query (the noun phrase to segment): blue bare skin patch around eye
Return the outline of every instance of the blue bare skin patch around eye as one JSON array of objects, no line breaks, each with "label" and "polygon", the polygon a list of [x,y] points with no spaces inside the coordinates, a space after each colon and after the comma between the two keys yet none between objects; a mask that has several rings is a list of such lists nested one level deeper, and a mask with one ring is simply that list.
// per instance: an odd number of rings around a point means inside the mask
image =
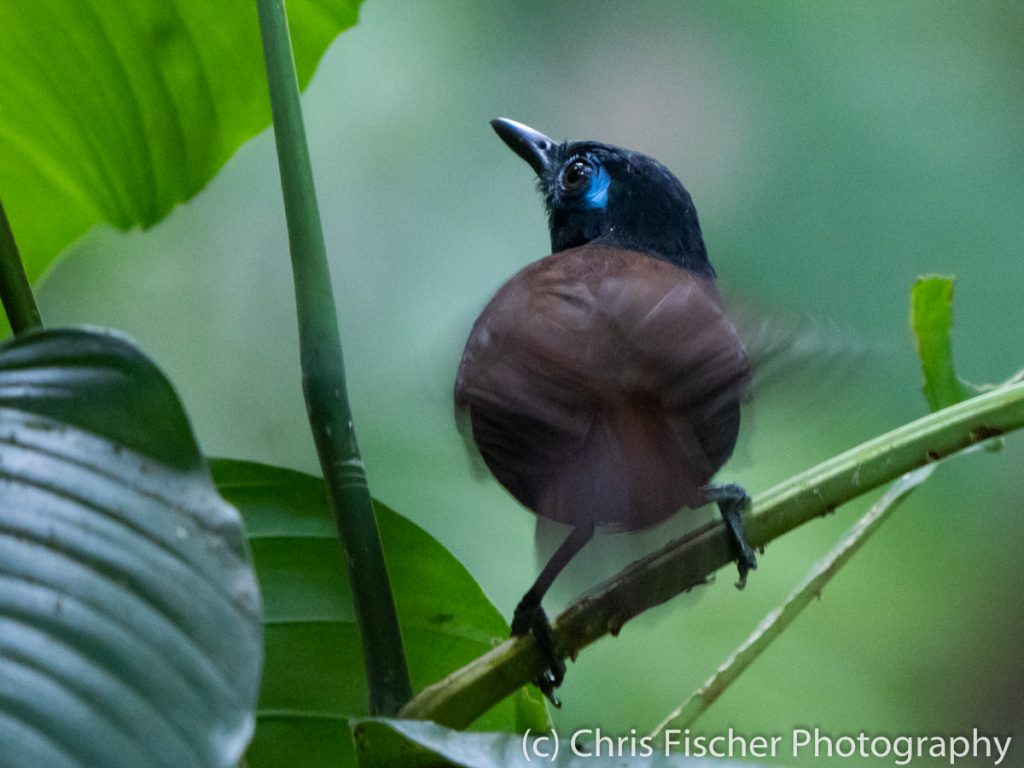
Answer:
[{"label": "blue bare skin patch around eye", "polygon": [[608,197],[608,192],[610,184],[610,178],[606,170],[601,166],[597,166],[586,193],[581,201],[582,207],[594,209],[600,209],[607,207]]}]

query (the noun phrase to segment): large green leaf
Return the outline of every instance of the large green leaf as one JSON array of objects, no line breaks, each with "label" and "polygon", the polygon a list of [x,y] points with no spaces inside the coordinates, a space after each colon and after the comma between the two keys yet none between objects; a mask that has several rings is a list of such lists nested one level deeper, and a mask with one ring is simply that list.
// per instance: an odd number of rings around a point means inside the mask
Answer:
[{"label": "large green leaf", "polygon": [[[246,758],[250,768],[308,765],[320,768],[356,764],[346,719],[368,714],[366,683],[351,594],[323,483],[320,478],[258,464],[220,460],[212,465],[217,488],[242,512],[265,602],[266,666],[257,714],[257,733]],[[490,649],[494,641],[507,637],[508,626],[464,568],[437,541],[408,520],[378,503],[378,517],[413,681],[417,689],[440,678]],[[491,730],[544,728],[547,724],[546,708],[536,691],[524,689],[483,716],[475,726]]]},{"label": "large green leaf", "polygon": [[262,658],[260,601],[236,511],[217,496],[180,404],[160,371],[122,336],[99,331],[72,329],[34,332],[18,338],[0,351],[0,752],[0,763],[9,768],[96,766],[129,768],[234,765],[250,736]]},{"label": "large green leaf", "polygon": [[[202,188],[243,142],[268,125],[270,118],[255,1],[223,0],[216,2],[179,2],[175,0],[31,0],[0,0],[0,191],[31,278],[38,276],[62,249],[94,225],[106,222],[121,228],[150,225]],[[292,0],[288,7],[299,78],[305,86],[329,41],[355,22],[360,0]]]}]

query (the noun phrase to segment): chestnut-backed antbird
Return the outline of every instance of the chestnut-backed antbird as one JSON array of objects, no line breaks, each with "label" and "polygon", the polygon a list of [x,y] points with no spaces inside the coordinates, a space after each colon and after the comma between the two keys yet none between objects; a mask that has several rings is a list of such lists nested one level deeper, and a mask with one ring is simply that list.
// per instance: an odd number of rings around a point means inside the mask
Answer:
[{"label": "chestnut-backed antbird", "polygon": [[734,541],[741,586],[757,561],[744,535],[740,510],[748,498],[740,486],[708,484],[734,448],[751,367],[735,328],[722,309],[694,205],[688,192],[671,172],[648,156],[593,141],[559,143],[524,125],[504,118],[490,123],[501,139],[535,171],[548,213],[552,254],[525,267],[500,288],[474,324],[458,371],[455,389],[456,408],[468,416],[472,437],[490,472],[518,501],[537,514],[573,527],[515,610],[512,634],[533,632],[551,667],[536,682],[550,699],[565,674],[541,600],[558,574],[599,528],[625,532],[648,528],[682,509],[716,502]]}]

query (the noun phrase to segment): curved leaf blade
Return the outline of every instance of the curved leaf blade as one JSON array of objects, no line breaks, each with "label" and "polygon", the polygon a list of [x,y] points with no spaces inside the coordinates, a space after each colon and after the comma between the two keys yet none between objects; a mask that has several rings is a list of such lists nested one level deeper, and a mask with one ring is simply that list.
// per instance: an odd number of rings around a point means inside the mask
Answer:
[{"label": "curved leaf blade", "polygon": [[918,278],[913,285],[911,299],[911,323],[923,376],[923,391],[931,412],[963,401],[976,394],[979,390],[970,386],[957,376],[953,362],[951,334],[953,321],[952,308],[954,277],[932,275]]},{"label": "curved leaf blade", "polygon": [[261,662],[260,602],[236,511],[216,494],[181,407],[160,371],[121,335],[70,328],[26,334],[0,352],[0,749],[5,767],[102,765],[111,768],[234,765],[251,735]]},{"label": "curved leaf blade", "polygon": [[123,336],[99,329],[69,328],[57,331],[23,335],[4,345],[0,365],[0,408],[6,407],[55,419],[84,431],[100,434],[113,443],[182,469],[199,470],[204,466],[186,415],[171,385],[144,355]]},{"label": "curved leaf blade", "polygon": [[[366,683],[351,593],[322,479],[289,470],[244,462],[217,460],[211,464],[218,490],[242,512],[265,602],[266,664],[258,708],[256,736],[246,756],[249,768],[294,764],[296,754],[307,764],[329,768],[356,765],[347,720],[368,715]],[[480,655],[508,635],[508,626],[462,565],[425,531],[378,502],[378,519],[414,686],[419,689]],[[546,707],[535,690],[526,688],[488,712],[475,725],[480,729],[505,730],[548,727]]]},{"label": "curved leaf blade", "polygon": [[[0,190],[31,279],[39,276],[58,253],[94,225],[107,222],[123,229],[154,224],[174,206],[200,191],[243,142],[267,126],[270,120],[255,4],[247,0],[225,0],[215,3],[179,3],[162,0],[136,0],[128,6],[115,0],[33,0],[0,0],[0,94]],[[300,83],[305,87],[328,43],[356,20],[360,0],[296,0],[288,5]]]}]

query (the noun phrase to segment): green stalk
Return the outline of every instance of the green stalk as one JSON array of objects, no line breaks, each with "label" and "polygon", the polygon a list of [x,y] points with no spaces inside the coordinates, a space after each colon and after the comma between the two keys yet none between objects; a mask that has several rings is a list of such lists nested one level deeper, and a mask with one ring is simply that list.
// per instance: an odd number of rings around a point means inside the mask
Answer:
[{"label": "green stalk", "polygon": [[345,555],[362,642],[369,689],[371,714],[392,715],[411,698],[411,685],[390,584],[364,467],[358,450],[347,393],[338,323],[300,104],[300,96],[283,0],[257,0],[289,237],[298,315],[303,388],[311,427]]},{"label": "green stalk", "polygon": [[[758,549],[805,522],[833,511],[839,505],[913,470],[1000,434],[1024,427],[1024,382],[1004,386],[929,415],[865,443],[789,479],[754,498],[745,518],[748,541]],[[626,621],[648,609],[705,582],[716,570],[729,564],[734,556],[724,525],[716,521],[698,529],[625,568],[620,574],[590,590],[570,606],[554,623],[555,642],[560,654],[574,659],[580,650],[607,633],[616,634]],[[510,639],[422,692],[398,713],[405,718],[432,720],[448,727],[464,727],[502,698],[540,675],[547,665],[531,636]]]},{"label": "green stalk", "polygon": [[28,281],[10,224],[1,200],[0,202],[0,298],[14,334],[19,335],[34,328],[42,327],[42,320]]},{"label": "green stalk", "polygon": [[650,735],[655,737],[667,728],[682,730],[692,725],[696,720],[762,653],[822,591],[831,579],[912,491],[929,477],[938,465],[929,463],[905,475],[893,485],[845,535],[834,549],[814,566],[802,582],[787,598],[783,605],[771,612],[745,641],[731,654],[705,683],[660,723]]}]

